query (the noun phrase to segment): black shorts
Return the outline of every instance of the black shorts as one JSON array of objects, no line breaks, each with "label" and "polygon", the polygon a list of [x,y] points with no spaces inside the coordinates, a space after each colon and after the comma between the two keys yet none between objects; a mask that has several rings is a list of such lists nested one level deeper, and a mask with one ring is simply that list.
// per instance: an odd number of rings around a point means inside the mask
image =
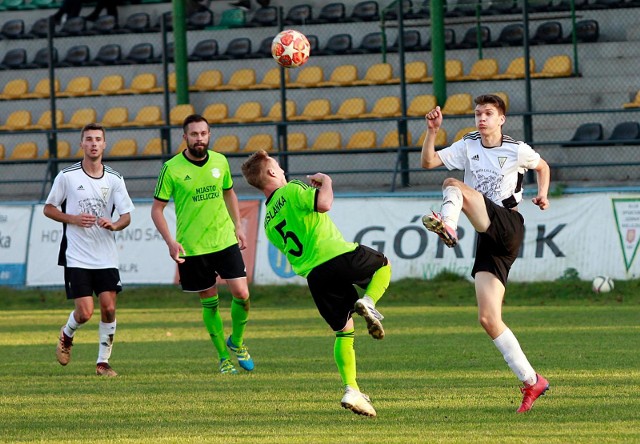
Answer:
[{"label": "black shorts", "polygon": [[87,296],[96,295],[106,291],[114,291],[118,293],[122,291],[122,287],[118,268],[96,269],[89,269],[69,267],[65,267],[64,271],[65,287],[67,299],[74,299]]},{"label": "black shorts", "polygon": [[488,230],[484,233],[478,233],[478,239],[476,247],[475,261],[472,271],[473,278],[477,272],[484,271],[492,273],[506,286],[508,275],[511,267],[518,255],[524,239],[524,219],[518,211],[506,209],[496,204],[484,197],[486,207],[490,222]]},{"label": "black shorts", "polygon": [[387,258],[381,253],[366,246],[359,245],[354,251],[342,254],[314,268],[307,277],[308,285],[315,303],[321,315],[334,331],[339,331],[343,329],[354,311],[354,305],[359,297],[354,285],[366,288],[375,272],[388,263]]},{"label": "black shorts", "polygon": [[180,281],[183,291],[190,292],[198,292],[206,290],[215,286],[217,277],[219,276],[224,279],[233,279],[246,277],[246,269],[238,244],[235,244],[221,251],[195,256],[184,257],[185,261],[178,265]]}]

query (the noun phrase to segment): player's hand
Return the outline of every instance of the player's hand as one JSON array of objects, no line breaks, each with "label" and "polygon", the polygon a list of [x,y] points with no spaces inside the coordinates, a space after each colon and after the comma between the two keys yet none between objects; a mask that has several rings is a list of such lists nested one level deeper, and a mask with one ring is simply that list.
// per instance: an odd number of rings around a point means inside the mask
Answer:
[{"label": "player's hand", "polygon": [[80,213],[82,214],[77,215],[75,224],[81,227],[85,228],[89,228],[95,224],[97,219],[95,215],[90,214],[86,213]]},{"label": "player's hand", "polygon": [[439,129],[442,123],[443,117],[440,106],[436,106],[435,108],[425,115],[425,119],[428,129],[435,130]]},{"label": "player's hand", "polygon": [[246,249],[247,245],[246,237],[242,229],[237,229],[236,232],[236,236],[238,241],[239,249],[242,250]]},{"label": "player's hand", "polygon": [[321,187],[324,180],[329,177],[325,174],[321,173],[317,173],[312,175],[307,176],[309,180],[311,185],[316,188],[320,188]]},{"label": "player's hand", "polygon": [[547,198],[543,196],[537,196],[531,200],[536,205],[542,210],[544,210],[548,208],[550,204]]},{"label": "player's hand", "polygon": [[104,218],[99,218],[97,222],[98,226],[102,228],[106,229],[110,231],[115,231],[115,227],[113,223],[110,219]]},{"label": "player's hand", "polygon": [[184,263],[185,259],[181,257],[180,258],[180,254],[186,254],[185,250],[184,249],[181,244],[176,241],[171,241],[168,245],[169,249],[169,253],[172,259],[177,263]]}]

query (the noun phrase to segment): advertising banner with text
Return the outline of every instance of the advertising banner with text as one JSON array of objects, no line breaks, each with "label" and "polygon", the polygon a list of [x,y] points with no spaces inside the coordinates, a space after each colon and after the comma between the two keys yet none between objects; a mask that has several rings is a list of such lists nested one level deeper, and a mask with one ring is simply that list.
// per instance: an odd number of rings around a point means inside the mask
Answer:
[{"label": "advertising banner with text", "polygon": [[26,254],[29,237],[29,222],[31,218],[32,206],[24,205],[20,206],[0,206],[0,285],[24,285],[26,270]]},{"label": "advertising banner with text", "polygon": [[[119,269],[123,284],[173,284],[178,283],[177,265],[169,256],[167,246],[155,227],[150,214],[151,204],[136,204],[136,208],[132,214],[132,222],[125,230],[114,233],[118,247],[120,263]],[[42,212],[43,205],[35,205],[28,254],[26,285],[35,286],[64,285],[63,268],[56,265],[62,233],[62,224],[45,217]],[[255,249],[257,233],[258,209],[259,201],[240,201],[241,218],[247,237],[248,248],[243,253],[249,279],[252,278],[255,259]],[[164,213],[171,230],[175,233],[175,213],[171,202],[166,208]],[[3,211],[7,207],[0,207]]]},{"label": "advertising banner with text", "polygon": [[[555,280],[571,268],[577,270],[581,279],[590,279],[597,275],[607,275],[615,279],[640,278],[640,260],[636,259],[640,238],[640,196],[593,194],[551,199],[551,207],[543,212],[526,198],[518,208],[525,219],[525,240],[518,259],[511,270],[510,277],[511,281],[534,281]],[[465,215],[461,215],[458,231],[460,242],[454,249],[447,248],[436,235],[425,230],[420,218],[432,210],[439,211],[441,201],[412,198],[378,198],[348,199],[335,199],[333,207],[329,213],[347,240],[362,243],[383,252],[391,261],[393,279],[410,278],[430,279],[445,270],[469,277],[474,260],[475,232]],[[294,274],[283,255],[270,245],[261,228],[257,252],[256,283],[267,284],[302,283]]]}]

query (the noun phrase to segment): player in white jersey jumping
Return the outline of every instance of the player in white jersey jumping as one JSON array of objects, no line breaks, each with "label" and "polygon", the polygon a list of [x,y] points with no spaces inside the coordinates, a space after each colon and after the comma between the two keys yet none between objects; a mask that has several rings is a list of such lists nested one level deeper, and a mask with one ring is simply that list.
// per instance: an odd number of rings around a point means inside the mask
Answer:
[{"label": "player in white jersey jumping", "polygon": [[[116,327],[116,294],[122,290],[118,267],[119,262],[115,239],[113,232],[122,230],[130,224],[130,214],[134,206],[128,194],[123,177],[119,173],[102,163],[102,158],[106,145],[104,128],[100,124],[90,123],[82,129],[80,146],[84,153],[83,160],[62,170],[55,179],[44,208],[44,215],[63,224],[63,233],[57,265],[63,266],[67,299],[74,299],[74,308],[65,325],[61,328],[56,354],[58,362],[63,366],[69,364],[75,331],[90,319],[94,310],[93,293],[98,296],[102,318],[99,324],[99,349],[96,370],[98,376],[118,376],[109,364]],[[118,220],[112,220],[114,210],[119,214]]]},{"label": "player in white jersey jumping", "polygon": [[428,230],[437,234],[447,246],[453,247],[458,243],[457,228],[460,213],[464,212],[478,234],[473,272],[480,323],[504,357],[505,361],[524,385],[521,389],[524,397],[518,413],[529,411],[534,401],[549,388],[548,381],[532,368],[513,333],[502,320],[502,305],[509,271],[517,256],[524,237],[524,220],[516,208],[522,199],[524,173],[528,170],[536,170],[538,191],[532,202],[542,210],[548,209],[549,203],[547,197],[550,179],[549,165],[526,143],[517,141],[502,133],[502,127],[506,120],[506,107],[504,101],[496,95],[481,95],[475,99],[475,122],[477,131],[471,132],[448,147],[436,152],[435,147],[436,134],[441,126],[443,118],[441,110],[437,107],[426,115],[427,133],[422,147],[421,162],[423,168],[430,169],[444,165],[448,170],[464,170],[464,182],[453,178],[446,178],[443,184],[443,201],[440,213],[423,216],[423,223]]}]

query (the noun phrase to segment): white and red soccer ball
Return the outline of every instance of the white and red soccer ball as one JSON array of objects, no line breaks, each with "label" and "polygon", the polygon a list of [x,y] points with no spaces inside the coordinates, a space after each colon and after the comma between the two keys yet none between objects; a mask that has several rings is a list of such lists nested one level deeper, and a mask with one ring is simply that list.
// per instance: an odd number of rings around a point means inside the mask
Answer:
[{"label": "white and red soccer ball", "polygon": [[310,55],[310,44],[305,35],[295,30],[290,29],[282,31],[274,37],[271,48],[272,54],[277,63],[286,68],[296,68],[306,63]]},{"label": "white and red soccer ball", "polygon": [[597,293],[606,293],[612,291],[614,288],[614,281],[610,277],[604,276],[596,276],[592,282],[592,290]]}]

